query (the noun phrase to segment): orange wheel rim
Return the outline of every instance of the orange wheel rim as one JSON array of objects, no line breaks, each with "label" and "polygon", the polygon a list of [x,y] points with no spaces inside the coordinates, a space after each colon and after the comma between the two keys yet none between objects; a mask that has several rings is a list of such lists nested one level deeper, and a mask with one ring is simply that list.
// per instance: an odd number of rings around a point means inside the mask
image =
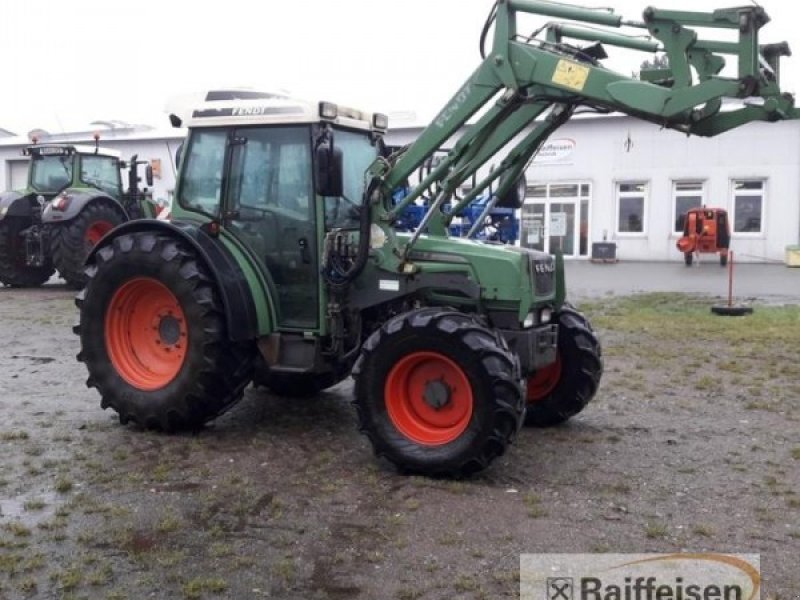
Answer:
[{"label": "orange wheel rim", "polygon": [[536,372],[536,374],[528,379],[527,388],[527,402],[530,404],[541,400],[548,396],[556,387],[561,377],[562,371],[562,363],[559,355],[557,355],[556,361],[547,367]]},{"label": "orange wheel rim", "polygon": [[151,391],[165,387],[178,375],[185,361],[188,342],[188,332],[184,313],[176,297],[165,285],[154,279],[141,277],[130,280],[116,291],[108,307],[105,318],[105,342],[110,359],[116,371],[127,383],[140,390]]},{"label": "orange wheel rim", "polygon": [[467,429],[473,413],[473,394],[469,380],[465,373],[455,362],[437,352],[416,352],[403,357],[391,370],[384,385],[387,410],[391,422],[404,436],[422,445],[435,446],[446,444],[455,440]]},{"label": "orange wheel rim", "polygon": [[92,246],[96,245],[99,240],[107,233],[115,227],[111,222],[103,220],[93,221],[87,229],[85,235],[85,241]]}]

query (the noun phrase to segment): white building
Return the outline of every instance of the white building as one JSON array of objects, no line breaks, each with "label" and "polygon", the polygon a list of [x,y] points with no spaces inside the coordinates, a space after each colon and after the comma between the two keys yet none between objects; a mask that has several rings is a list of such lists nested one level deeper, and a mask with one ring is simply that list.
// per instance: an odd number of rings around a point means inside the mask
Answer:
[{"label": "white building", "polygon": [[[733,229],[731,247],[740,261],[784,261],[786,246],[800,242],[800,122],[754,123],[710,139],[690,137],[625,116],[577,117],[557,131],[528,170],[528,197],[522,212],[522,245],[550,251],[561,249],[568,257],[589,258],[593,242],[614,242],[620,260],[675,261],[682,257],[674,245],[679,237],[679,216],[696,205],[728,209]],[[180,129],[117,126],[100,130],[100,145],[120,151],[125,159],[135,154],[157,166],[153,190],[155,199],[169,199],[175,184],[175,153],[186,132]],[[28,160],[22,156],[22,148],[31,142],[27,137],[0,137],[0,185],[4,190],[24,187]],[[389,131],[387,142],[397,146],[415,140],[422,127],[397,127]],[[93,131],[39,137],[40,142],[93,143]]]},{"label": "white building", "polygon": [[[549,251],[559,249],[572,258],[590,257],[593,242],[615,242],[619,260],[669,261],[682,260],[676,244],[682,229],[680,216],[696,205],[728,209],[732,227],[731,248],[742,261],[784,260],[786,245],[796,245],[800,239],[800,121],[750,124],[710,139],[691,137],[625,116],[576,117],[554,134],[527,172],[528,196],[522,212],[522,245]],[[390,143],[399,145],[413,141],[422,129],[418,128],[393,129],[389,134]]]},{"label": "white building", "polygon": [[[49,134],[41,130],[33,132],[39,143],[72,143],[86,145],[94,145],[94,133],[100,134],[99,146],[121,152],[122,160],[128,160],[134,155],[138,155],[138,160],[147,160],[154,166],[154,184],[152,188],[154,200],[169,200],[174,189],[176,177],[175,162],[175,152],[186,134],[185,130],[168,128],[164,129],[156,129],[145,126],[114,125],[113,127],[103,127],[86,131],[60,134]],[[29,158],[22,155],[23,148],[31,144],[30,135],[0,137],[0,190],[19,189],[26,187]],[[123,185],[127,188],[127,179],[123,178]]]}]

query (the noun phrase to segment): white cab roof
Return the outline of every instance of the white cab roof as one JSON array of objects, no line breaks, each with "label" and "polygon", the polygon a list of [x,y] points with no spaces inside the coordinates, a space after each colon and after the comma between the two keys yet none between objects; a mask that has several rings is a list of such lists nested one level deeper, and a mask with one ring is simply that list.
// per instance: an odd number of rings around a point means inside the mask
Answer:
[{"label": "white cab roof", "polygon": [[[184,127],[195,128],[249,125],[271,125],[309,123],[318,123],[322,121],[319,112],[320,103],[296,99],[282,93],[264,92],[249,90],[216,90],[201,94],[188,95],[173,100],[168,107],[169,112],[179,117]],[[324,121],[346,127],[367,130],[372,129],[373,114],[339,105],[337,119],[324,119]]]}]

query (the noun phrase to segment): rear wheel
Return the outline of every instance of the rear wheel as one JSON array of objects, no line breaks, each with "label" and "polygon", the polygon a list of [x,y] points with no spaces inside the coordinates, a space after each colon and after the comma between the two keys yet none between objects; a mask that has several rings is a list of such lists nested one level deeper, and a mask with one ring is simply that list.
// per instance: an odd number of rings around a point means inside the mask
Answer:
[{"label": "rear wheel", "polygon": [[252,376],[254,350],[251,344],[232,343],[228,339],[219,297],[211,276],[189,248],[168,236],[147,232],[120,236],[97,252],[95,262],[87,270],[89,280],[87,286],[79,295],[80,323],[76,330],[81,339],[81,351],[77,358],[86,363],[89,373],[88,386],[97,388],[101,395],[103,408],[111,407],[118,413],[122,424],[133,421],[143,427],[165,430],[195,429],[222,413],[239,399]]},{"label": "rear wheel", "polygon": [[391,319],[368,339],[354,368],[356,407],[360,428],[369,438],[377,455],[385,457],[405,472],[461,477],[482,470],[503,453],[518,431],[524,414],[524,404],[518,359],[509,350],[503,338],[487,328],[476,318],[450,310],[430,308],[410,312]]},{"label": "rear wheel", "polygon": [[87,278],[84,272],[84,263],[90,251],[104,235],[126,220],[124,214],[104,201],[93,201],[85,206],[76,217],[68,221],[50,225],[50,243],[52,259],[60,275],[66,282],[68,286],[79,289],[86,284]]},{"label": "rear wheel", "polygon": [[46,282],[54,272],[54,268],[48,259],[46,266],[38,267],[31,267],[26,264],[26,248],[25,239],[20,233],[32,224],[29,219],[18,217],[6,217],[0,223],[0,281],[7,286],[18,287],[36,287]]},{"label": "rear wheel", "polygon": [[693,254],[690,252],[686,252],[685,254],[684,252],[684,257],[685,265],[690,267],[693,263]]},{"label": "rear wheel", "polygon": [[721,254],[720,257],[720,266],[722,267],[726,267],[728,263],[728,255],[726,254]]},{"label": "rear wheel", "polygon": [[600,344],[588,321],[580,312],[566,305],[559,313],[558,356],[554,364],[537,372],[528,379],[526,425],[539,427],[552,426],[563,422],[582,411],[596,393],[603,370]]}]

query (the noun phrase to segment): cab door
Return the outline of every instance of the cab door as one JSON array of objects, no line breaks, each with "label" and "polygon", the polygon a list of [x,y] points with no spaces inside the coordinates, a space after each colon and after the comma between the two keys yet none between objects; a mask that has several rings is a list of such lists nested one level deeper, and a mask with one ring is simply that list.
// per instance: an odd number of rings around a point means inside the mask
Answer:
[{"label": "cab door", "polygon": [[279,329],[313,330],[319,327],[318,267],[310,131],[309,127],[252,127],[233,130],[229,141],[230,155],[223,218],[227,227],[250,247],[274,283]]}]

